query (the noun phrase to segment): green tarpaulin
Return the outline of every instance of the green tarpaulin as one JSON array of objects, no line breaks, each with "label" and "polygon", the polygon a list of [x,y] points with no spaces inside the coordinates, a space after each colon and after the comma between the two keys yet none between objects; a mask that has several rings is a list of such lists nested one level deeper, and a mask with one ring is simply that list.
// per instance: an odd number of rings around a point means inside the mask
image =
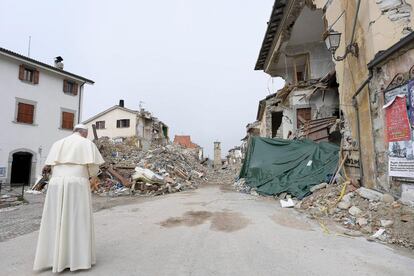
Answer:
[{"label": "green tarpaulin", "polygon": [[247,185],[256,188],[258,193],[269,195],[278,195],[284,191],[301,199],[310,193],[310,188],[325,181],[328,175],[333,174],[338,164],[338,157],[339,147],[334,144],[326,142],[316,143],[310,140],[294,140],[274,139],[258,137],[251,137],[245,159],[240,174],[240,178],[245,178]]}]

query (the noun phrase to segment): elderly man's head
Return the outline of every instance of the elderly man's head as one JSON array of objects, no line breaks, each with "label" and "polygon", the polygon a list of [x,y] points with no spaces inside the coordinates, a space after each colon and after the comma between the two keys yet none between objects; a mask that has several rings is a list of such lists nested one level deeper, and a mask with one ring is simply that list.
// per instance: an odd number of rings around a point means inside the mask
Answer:
[{"label": "elderly man's head", "polygon": [[73,132],[75,133],[79,133],[82,137],[87,138],[88,132],[88,130],[86,126],[82,124],[79,124],[75,126]]}]

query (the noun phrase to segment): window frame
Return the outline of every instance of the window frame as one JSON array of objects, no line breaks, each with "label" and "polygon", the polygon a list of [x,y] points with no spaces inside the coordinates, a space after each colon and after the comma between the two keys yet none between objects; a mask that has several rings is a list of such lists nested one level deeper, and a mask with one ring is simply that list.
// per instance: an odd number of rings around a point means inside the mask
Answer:
[{"label": "window frame", "polygon": [[[296,84],[297,84],[301,81],[306,81],[311,79],[310,57],[310,54],[308,53],[302,53],[298,54],[292,55],[293,63],[293,71],[294,69],[293,79],[295,83]],[[297,60],[304,57],[305,58],[304,71],[298,71],[299,64],[298,66],[297,64]],[[303,79],[302,80],[298,80],[298,72],[301,72],[302,74]]]},{"label": "window frame", "polygon": [[[130,128],[130,119],[121,119],[117,120],[116,124],[116,128]],[[122,121],[126,121],[128,122],[128,126],[121,126]]]},{"label": "window frame", "polygon": [[[33,83],[34,80],[34,76],[35,70],[27,67],[24,67],[23,72],[23,81],[24,81],[28,82]],[[29,76],[29,79],[27,79],[27,76]]]},{"label": "window frame", "polygon": [[[30,100],[16,97],[15,100],[15,111],[14,118],[12,122],[17,124],[21,124],[31,126],[37,126],[36,122],[37,116],[36,118],[37,112],[37,102],[35,101]],[[18,119],[19,109],[19,103],[30,105],[34,106],[33,107],[33,114],[32,123],[19,122],[17,119]]]},{"label": "window frame", "polygon": [[[106,129],[106,124],[105,120],[100,120],[102,121],[96,121],[95,124],[97,130],[100,129]],[[103,123],[103,127],[97,127],[101,124],[98,123]]]},{"label": "window frame", "polygon": [[[77,117],[77,111],[72,109],[62,108],[60,108],[60,114],[59,127],[57,127],[61,130],[68,131],[73,131],[73,127],[75,126]],[[63,125],[63,115],[64,111],[66,113],[72,113],[73,115],[73,124],[72,128],[64,128]]]},{"label": "window frame", "polygon": [[[18,79],[23,82],[28,84],[32,84],[35,85],[39,84],[39,77],[40,73],[38,69],[35,67],[24,64],[20,64],[19,66],[19,70]],[[30,79],[26,79],[27,75],[28,76],[30,75]],[[26,73],[26,72],[30,72],[30,74]]]},{"label": "window frame", "polygon": [[69,79],[64,79],[63,82],[63,90],[64,94],[72,96],[77,96],[79,92],[79,86],[77,82],[73,80]]}]

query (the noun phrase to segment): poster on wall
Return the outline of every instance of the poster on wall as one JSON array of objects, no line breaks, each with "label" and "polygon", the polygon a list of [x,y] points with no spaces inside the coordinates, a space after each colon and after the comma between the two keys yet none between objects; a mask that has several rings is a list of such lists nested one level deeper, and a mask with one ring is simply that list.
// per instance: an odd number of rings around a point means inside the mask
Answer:
[{"label": "poster on wall", "polygon": [[410,80],[407,85],[408,97],[408,114],[411,126],[414,126],[414,80]]},{"label": "poster on wall", "polygon": [[386,138],[388,142],[409,141],[411,137],[410,125],[407,113],[407,101],[405,95],[397,95],[394,99],[387,103],[384,107],[386,115]]},{"label": "poster on wall", "polygon": [[385,105],[386,105],[391,101],[395,99],[397,95],[404,96],[406,96],[408,100],[408,85],[403,85],[392,89],[385,92]]},{"label": "poster on wall", "polygon": [[414,177],[414,153],[413,149],[414,143],[413,134],[411,128],[411,115],[414,115],[411,111],[411,103],[414,103],[414,98],[411,100],[412,94],[410,90],[413,85],[404,85],[389,91],[385,93],[386,104],[384,107],[385,110],[386,124],[385,132],[389,147],[388,149],[389,169],[389,176],[397,177],[412,178]]},{"label": "poster on wall", "polygon": [[397,177],[414,177],[414,164],[413,145],[414,141],[410,140],[411,141],[407,141],[389,142],[389,175]]}]

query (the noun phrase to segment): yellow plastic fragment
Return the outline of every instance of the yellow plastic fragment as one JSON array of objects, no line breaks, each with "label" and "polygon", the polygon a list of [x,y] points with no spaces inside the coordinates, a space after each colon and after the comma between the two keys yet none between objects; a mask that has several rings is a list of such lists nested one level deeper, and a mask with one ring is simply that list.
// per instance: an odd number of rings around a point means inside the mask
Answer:
[{"label": "yellow plastic fragment", "polygon": [[325,224],[321,221],[318,221],[318,222],[322,229],[325,234],[330,234],[329,230]]}]

